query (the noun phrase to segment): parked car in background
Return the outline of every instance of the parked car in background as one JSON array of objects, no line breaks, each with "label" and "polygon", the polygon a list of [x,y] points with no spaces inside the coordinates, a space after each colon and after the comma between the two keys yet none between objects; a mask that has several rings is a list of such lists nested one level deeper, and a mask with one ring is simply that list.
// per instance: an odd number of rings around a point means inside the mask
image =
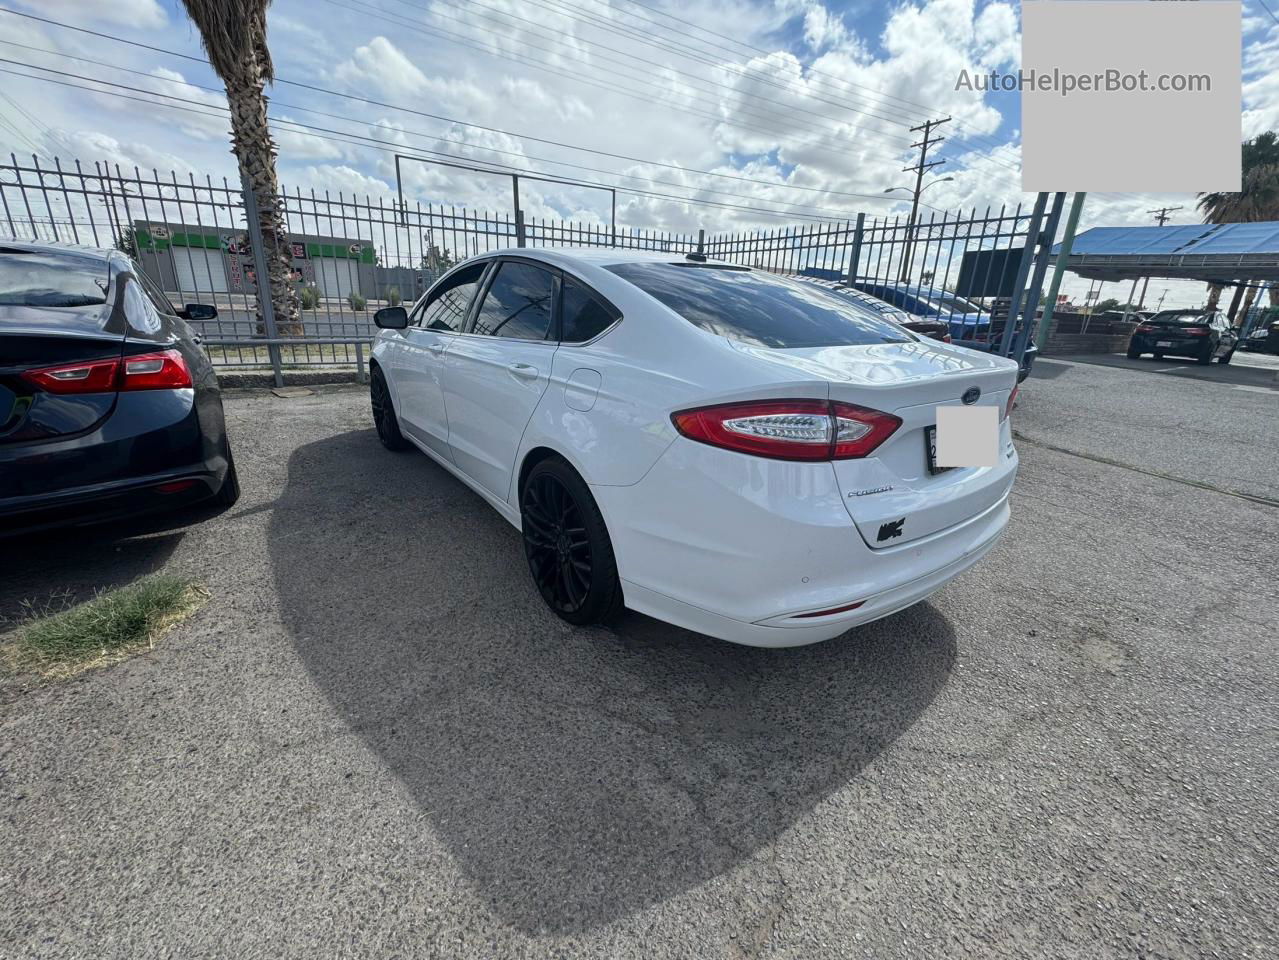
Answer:
[{"label": "parked car in background", "polygon": [[1256,328],[1245,338],[1241,339],[1238,344],[1237,349],[1250,352],[1271,353],[1279,353],[1279,324],[1275,324],[1269,327],[1263,326]]},{"label": "parked car in background", "polygon": [[1215,357],[1222,364],[1230,363],[1238,342],[1238,336],[1221,311],[1188,310],[1164,310],[1138,325],[1129,342],[1127,357],[1134,360],[1149,352],[1156,360],[1168,356],[1190,357],[1207,366]]},{"label": "parked car in background", "polygon": [[117,251],[0,239],[0,534],[104,520],[207,500],[230,506],[238,497],[239,485],[225,429],[221,399],[213,367],[186,320],[215,318],[215,308],[191,303],[179,311],[127,256]]},{"label": "parked car in background", "polygon": [[[604,621],[623,606],[727,641],[780,648],[819,641],[913,605],[974,564],[991,549],[1008,521],[1010,491],[1019,465],[1007,416],[1016,387],[1016,365],[1009,360],[923,339],[843,296],[810,284],[704,258],[600,248],[592,250],[521,249],[482,254],[448,272],[414,307],[381,309],[370,377],[373,416],[381,442],[390,449],[417,447],[473,489],[521,532],[531,577],[551,611],[575,625]],[[990,407],[997,462],[977,469],[938,465],[934,451],[939,406]]]},{"label": "parked car in background", "polygon": [[[992,322],[992,316],[979,305],[942,289],[881,281],[855,281],[853,285],[856,289],[880,298],[916,316],[941,320],[946,323],[953,342],[971,349],[993,351],[999,346],[1004,327],[1000,321]],[[1039,349],[1031,338],[1022,357],[1019,383],[1028,377]]]},{"label": "parked car in background", "polygon": [[801,274],[801,279],[807,282],[813,283],[872,310],[878,315],[923,336],[947,343],[952,342],[948,324],[940,319],[913,315],[878,298],[850,287],[842,280],[818,279]]}]

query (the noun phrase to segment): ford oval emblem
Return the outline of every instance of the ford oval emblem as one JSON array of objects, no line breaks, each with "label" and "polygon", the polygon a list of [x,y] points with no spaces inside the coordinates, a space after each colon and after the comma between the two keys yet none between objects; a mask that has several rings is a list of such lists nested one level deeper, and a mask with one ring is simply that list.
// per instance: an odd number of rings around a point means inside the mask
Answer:
[{"label": "ford oval emblem", "polygon": [[964,392],[961,399],[964,404],[973,404],[981,397],[981,389],[977,387],[972,387]]}]

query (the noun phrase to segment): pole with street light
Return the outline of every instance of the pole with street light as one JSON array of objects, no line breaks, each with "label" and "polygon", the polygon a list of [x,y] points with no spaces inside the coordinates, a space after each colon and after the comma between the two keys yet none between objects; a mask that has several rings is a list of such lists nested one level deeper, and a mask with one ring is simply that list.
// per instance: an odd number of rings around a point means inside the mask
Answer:
[{"label": "pole with street light", "polygon": [[[921,150],[919,164],[904,168],[902,172],[916,172],[916,177],[911,210],[908,220],[900,279],[904,283],[909,281],[911,262],[913,255],[913,233],[917,217],[920,197],[925,188],[922,182],[924,173],[946,162],[944,159],[931,161],[927,160],[929,148],[946,138],[933,136],[932,132],[934,128],[950,121],[950,117],[937,120],[930,120],[916,127],[911,128],[911,132],[923,132],[922,140],[910,146]],[[889,188],[886,193],[902,188]],[[942,181],[936,179],[928,186]]]}]

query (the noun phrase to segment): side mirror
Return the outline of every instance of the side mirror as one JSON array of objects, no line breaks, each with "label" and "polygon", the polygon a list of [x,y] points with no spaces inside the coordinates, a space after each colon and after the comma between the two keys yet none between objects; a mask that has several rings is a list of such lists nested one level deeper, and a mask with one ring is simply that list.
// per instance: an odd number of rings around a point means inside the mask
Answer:
[{"label": "side mirror", "polygon": [[408,325],[408,315],[406,309],[402,306],[390,306],[377,310],[374,316],[374,321],[377,327],[385,329],[405,329]]},{"label": "side mirror", "polygon": [[216,306],[195,303],[193,304],[186,304],[181,312],[181,316],[187,320],[198,321],[213,320],[219,315]]}]

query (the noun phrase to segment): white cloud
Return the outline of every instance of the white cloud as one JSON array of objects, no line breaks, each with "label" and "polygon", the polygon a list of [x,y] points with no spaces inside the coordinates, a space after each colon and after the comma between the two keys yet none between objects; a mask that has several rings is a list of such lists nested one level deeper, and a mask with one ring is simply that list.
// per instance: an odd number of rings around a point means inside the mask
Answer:
[{"label": "white cloud", "polygon": [[18,0],[18,6],[25,7],[43,15],[56,15],[63,19],[81,23],[111,23],[127,25],[132,28],[161,28],[167,25],[168,19],[163,8],[156,0],[58,0],[56,14],[51,13],[49,3]]},{"label": "white cloud", "polygon": [[356,48],[351,58],[339,64],[334,75],[349,89],[363,89],[370,85],[378,92],[394,98],[410,99],[426,91],[429,86],[427,78],[406,55],[385,37],[376,35],[368,44]]}]

